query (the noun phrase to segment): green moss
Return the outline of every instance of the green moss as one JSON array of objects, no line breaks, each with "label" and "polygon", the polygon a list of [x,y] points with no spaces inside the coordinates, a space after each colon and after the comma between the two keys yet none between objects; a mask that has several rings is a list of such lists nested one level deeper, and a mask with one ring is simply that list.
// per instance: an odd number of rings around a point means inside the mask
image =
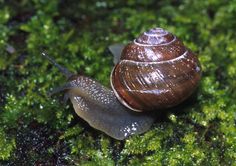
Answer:
[{"label": "green moss", "polygon": [[[152,0],[144,1],[84,1],[37,1],[8,1],[0,0],[0,123],[2,127],[0,131],[0,164],[12,164],[16,163],[29,164],[52,164],[56,162],[63,165],[177,165],[233,165],[236,160],[236,129],[235,125],[236,95],[236,57],[235,26],[236,2],[215,0],[207,1],[156,1]],[[155,26],[162,27],[177,35],[185,44],[198,54],[203,70],[202,79],[197,92],[192,98],[174,110],[168,112],[155,123],[149,131],[144,134],[131,137],[123,141],[117,141],[90,127],[81,119],[76,116],[70,104],[62,105],[59,94],[51,98],[47,97],[47,92],[66,81],[64,77],[45,60],[40,55],[43,50],[71,71],[90,76],[109,87],[109,77],[112,66],[112,57],[107,48],[112,43],[127,43],[144,31]],[[21,143],[22,139],[27,142]]]},{"label": "green moss", "polygon": [[0,133],[0,160],[5,160],[10,158],[11,154],[12,154],[14,149],[16,146],[15,140],[13,139],[9,139],[3,130],[1,128]]}]

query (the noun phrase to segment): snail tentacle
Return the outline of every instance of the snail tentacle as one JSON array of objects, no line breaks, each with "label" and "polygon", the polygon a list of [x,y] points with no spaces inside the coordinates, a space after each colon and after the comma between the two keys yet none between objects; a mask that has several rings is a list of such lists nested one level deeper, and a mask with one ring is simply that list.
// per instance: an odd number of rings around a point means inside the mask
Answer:
[{"label": "snail tentacle", "polygon": [[49,97],[53,96],[53,95],[61,92],[69,89],[76,88],[76,85],[73,85],[73,82],[67,82],[69,83],[65,83],[64,85],[54,88],[52,91],[51,90],[48,94]]},{"label": "snail tentacle", "polygon": [[42,52],[41,55],[49,60],[52,64],[58,68],[61,73],[63,73],[63,75],[65,75],[67,79],[68,79],[74,75],[72,72],[71,72],[66,68],[60,65],[53,59],[44,52]]},{"label": "snail tentacle", "polygon": [[123,49],[124,49],[125,45],[123,44],[114,44],[112,45],[111,45],[108,47],[110,51],[113,55],[113,63],[116,64],[120,61],[120,57]]}]

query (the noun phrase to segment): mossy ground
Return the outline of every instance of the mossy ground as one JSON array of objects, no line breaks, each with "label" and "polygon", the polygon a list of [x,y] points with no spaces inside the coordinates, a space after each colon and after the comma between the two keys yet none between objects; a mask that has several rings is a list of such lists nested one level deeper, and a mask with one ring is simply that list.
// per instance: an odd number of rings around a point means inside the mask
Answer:
[{"label": "mossy ground", "polygon": [[[96,165],[235,165],[236,157],[236,52],[236,18],[236,1],[209,0],[159,1],[152,0],[140,1],[129,0],[115,1],[86,1],[28,0],[14,1],[0,0],[0,143],[0,165],[7,165]],[[161,27],[175,34],[189,47],[198,54],[203,70],[201,83],[195,95],[185,103],[173,110],[168,112],[154,124],[146,134],[131,137],[123,141],[117,141],[100,132],[93,129],[81,119],[75,115],[70,103],[63,106],[56,95],[53,99],[47,97],[47,92],[53,88],[65,82],[65,78],[44,59],[40,55],[44,49],[61,64],[73,71],[90,76],[109,86],[109,77],[112,66],[112,58],[107,48],[111,43],[126,43],[142,32],[153,27]]]}]

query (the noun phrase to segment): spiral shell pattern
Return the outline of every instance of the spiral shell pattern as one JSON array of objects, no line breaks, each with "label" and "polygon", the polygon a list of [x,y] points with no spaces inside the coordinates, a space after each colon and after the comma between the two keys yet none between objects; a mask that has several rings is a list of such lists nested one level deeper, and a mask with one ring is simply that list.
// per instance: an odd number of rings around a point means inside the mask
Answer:
[{"label": "spiral shell pattern", "polygon": [[146,111],[158,110],[175,106],[182,102],[192,94],[196,88],[200,80],[201,74],[201,67],[196,55],[183,45],[183,44],[177,37],[161,28],[154,28],[142,34],[136,39],[125,47],[122,52],[120,61],[114,68],[111,75],[111,85],[119,101],[132,110],[141,112]]}]

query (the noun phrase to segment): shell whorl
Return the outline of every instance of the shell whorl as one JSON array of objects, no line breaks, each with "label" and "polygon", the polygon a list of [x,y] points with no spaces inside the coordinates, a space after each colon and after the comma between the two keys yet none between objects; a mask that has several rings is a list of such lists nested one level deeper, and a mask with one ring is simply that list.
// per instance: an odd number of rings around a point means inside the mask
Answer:
[{"label": "shell whorl", "polygon": [[167,31],[164,30],[160,28],[155,28],[141,34],[137,39],[127,45],[123,50],[121,56],[121,60],[131,60],[139,62],[156,62],[168,60],[173,59],[179,56],[180,56],[186,52],[186,47],[184,47],[183,43],[175,36]]},{"label": "shell whorl", "polygon": [[175,39],[175,37],[173,35],[166,31],[161,28],[153,28],[146,32],[145,32],[142,34],[136,39],[134,39],[134,43],[141,46],[154,46],[169,44],[169,43],[174,41]]},{"label": "shell whorl", "polygon": [[122,52],[120,61],[114,68],[111,75],[111,85],[119,101],[129,108],[135,111],[144,111],[157,110],[174,106],[180,103],[190,96],[196,88],[200,79],[201,73],[201,68],[197,56],[184,46],[182,42],[174,35],[160,28],[154,28],[142,34],[136,39],[125,47]]}]

